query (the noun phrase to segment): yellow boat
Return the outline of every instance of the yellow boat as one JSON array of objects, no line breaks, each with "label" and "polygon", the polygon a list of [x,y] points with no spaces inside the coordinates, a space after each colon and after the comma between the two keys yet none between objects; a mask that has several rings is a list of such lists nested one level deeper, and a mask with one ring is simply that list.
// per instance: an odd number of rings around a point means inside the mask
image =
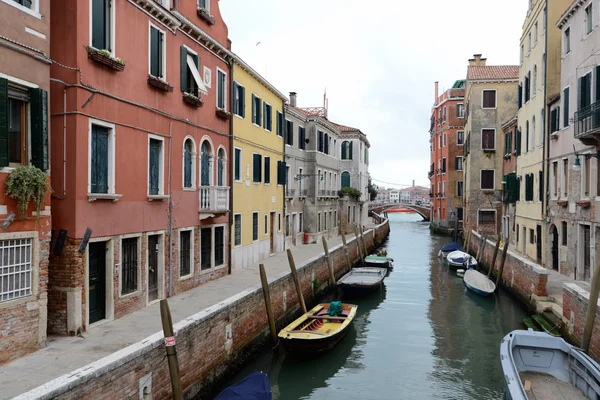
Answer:
[{"label": "yellow boat", "polygon": [[290,351],[302,353],[317,353],[326,351],[334,347],[346,334],[356,314],[358,306],[350,304],[342,304],[342,314],[337,316],[329,316],[327,313],[329,307],[329,303],[319,304],[284,328],[278,335],[285,347]]}]

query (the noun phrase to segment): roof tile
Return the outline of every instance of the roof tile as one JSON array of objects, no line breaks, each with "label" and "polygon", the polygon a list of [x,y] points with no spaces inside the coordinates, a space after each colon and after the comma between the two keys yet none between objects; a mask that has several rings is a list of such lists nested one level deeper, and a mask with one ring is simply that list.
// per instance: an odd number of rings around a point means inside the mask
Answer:
[{"label": "roof tile", "polygon": [[470,80],[515,80],[519,78],[519,66],[513,65],[506,66],[468,66],[467,79]]}]

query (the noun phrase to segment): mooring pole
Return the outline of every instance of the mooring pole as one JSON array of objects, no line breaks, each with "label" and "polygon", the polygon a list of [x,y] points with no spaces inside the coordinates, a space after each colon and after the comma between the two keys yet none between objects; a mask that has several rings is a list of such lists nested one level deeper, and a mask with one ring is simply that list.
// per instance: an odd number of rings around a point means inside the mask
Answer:
[{"label": "mooring pole", "polygon": [[[342,226],[341,233],[342,240],[343,246],[343,248],[347,264],[349,271],[352,267],[352,265],[350,261],[347,245],[346,239],[343,227]],[[340,224],[341,226],[341,221]]]},{"label": "mooring pole", "polygon": [[501,260],[499,269],[496,281],[496,291],[499,286],[503,272],[505,262],[509,245],[508,240],[504,245]]},{"label": "mooring pole", "polygon": [[269,287],[264,265],[260,264],[259,266],[260,276],[266,309],[269,323],[270,331],[273,340],[276,345],[277,342],[277,335],[275,322],[274,317],[272,310],[271,303]]},{"label": "mooring pole", "polygon": [[362,249],[360,242],[359,234],[358,230],[358,226],[355,226],[355,238],[357,245],[358,251],[361,261],[363,267],[365,266],[364,261]]},{"label": "mooring pole", "polygon": [[490,276],[495,266],[496,261],[499,250],[500,241],[499,238],[496,242],[496,245],[494,251],[492,262],[490,265],[490,267],[487,275]]},{"label": "mooring pole", "polygon": [[465,235],[465,240],[464,244],[465,252],[469,253],[469,244],[471,233],[470,229]]},{"label": "mooring pole", "polygon": [[582,348],[585,353],[589,352],[590,343],[597,310],[597,305],[600,289],[600,265],[595,268],[590,291],[590,296],[587,309],[586,318],[582,342]]},{"label": "mooring pole", "polygon": [[476,257],[476,261],[478,262],[479,265],[481,259],[486,241],[484,236],[482,235],[480,243]]},{"label": "mooring pole", "polygon": [[301,287],[298,277],[292,252],[288,248],[287,253],[290,267],[295,287],[296,287],[297,294],[300,305],[303,313],[307,313],[306,305],[305,304]]},{"label": "mooring pole", "polygon": [[172,318],[167,299],[162,299],[160,302],[160,310],[162,326],[164,334],[169,370],[172,388],[172,394],[173,400],[183,400],[179,366],[175,345],[176,343],[173,330]]},{"label": "mooring pole", "polygon": [[333,285],[335,285],[336,284],[335,275],[333,267],[332,261],[329,254],[328,244],[326,239],[323,235],[322,240],[323,246],[325,253],[326,259],[328,266],[329,271],[331,280]]},{"label": "mooring pole", "polygon": [[368,255],[368,251],[364,238],[364,226],[361,226],[361,240],[363,247],[365,255],[365,259]]}]

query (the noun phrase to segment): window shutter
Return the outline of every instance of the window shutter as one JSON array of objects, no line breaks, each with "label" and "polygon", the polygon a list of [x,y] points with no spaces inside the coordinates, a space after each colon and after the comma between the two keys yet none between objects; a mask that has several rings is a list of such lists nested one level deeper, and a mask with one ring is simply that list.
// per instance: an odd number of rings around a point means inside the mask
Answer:
[{"label": "window shutter", "polygon": [[192,186],[192,156],[186,145],[184,152],[184,187],[189,188],[193,187]]},{"label": "window shutter", "polygon": [[325,154],[329,154],[329,138],[328,134],[325,134],[324,137],[324,152]]},{"label": "window shutter", "polygon": [[353,159],[353,142],[351,141],[349,142],[348,159],[351,160]]},{"label": "window shutter", "polygon": [[518,109],[521,109],[522,107],[522,101],[523,89],[521,84],[519,84],[518,87]]},{"label": "window shutter", "polygon": [[[569,125],[569,96],[570,98],[569,88],[565,88],[563,92],[564,100],[564,107],[563,114],[564,112],[563,119],[563,126],[566,127]],[[559,127],[559,123],[558,120],[559,116],[557,114],[557,128]],[[597,96],[600,95],[598,92]]]},{"label": "window shutter", "polygon": [[149,195],[159,195],[159,166],[160,142],[156,140],[150,140],[149,157]]},{"label": "window shutter", "polygon": [[344,160],[347,158],[347,142],[343,142],[341,148],[341,159]]},{"label": "window shutter", "polygon": [[459,164],[458,166],[459,160],[459,158],[457,157],[455,157],[455,170],[459,170]]},{"label": "window shutter", "polygon": [[517,156],[521,155],[521,147],[522,139],[521,130],[520,127],[517,131],[517,139],[515,144],[515,148],[517,153]]},{"label": "window shutter", "polygon": [[159,61],[158,63],[159,51],[158,53],[159,31],[155,28],[150,26],[150,74],[158,78],[160,72],[159,71]]},{"label": "window shutter", "polygon": [[268,123],[267,112],[267,104],[265,103],[263,103],[263,113],[264,117],[263,122],[263,128],[268,128],[267,121]]},{"label": "window shutter", "polygon": [[544,201],[544,184],[543,171],[539,171],[539,199],[540,201]]},{"label": "window shutter", "polygon": [[4,167],[9,165],[8,146],[8,120],[9,116],[8,97],[8,80],[0,77],[0,167]]},{"label": "window shutter", "polygon": [[188,66],[187,65],[187,49],[183,46],[181,46],[180,51],[180,69],[181,91],[184,92],[188,92],[189,88],[188,87],[187,76],[188,78],[187,70]]},{"label": "window shutter", "polygon": [[109,50],[106,41],[106,29],[107,25],[106,16],[106,12],[108,9],[105,4],[105,0],[93,0],[91,5],[92,9],[92,46],[97,49],[102,50],[104,49]]},{"label": "window shutter", "polygon": [[48,98],[48,94],[45,90],[39,89],[30,89],[30,95],[31,101],[30,105],[31,109],[31,163],[36,167],[44,171],[48,170]]},{"label": "window shutter", "polygon": [[583,93],[583,81],[584,77],[580,77],[582,78],[578,78],[578,109],[579,111],[582,107],[583,103],[582,91]]},{"label": "window shutter", "polygon": [[278,169],[277,180],[277,184],[280,185],[286,185],[287,164],[286,163],[282,161],[278,161],[278,166],[277,171]]},{"label": "window shutter", "polygon": [[270,183],[270,157],[265,157],[264,162],[264,183]]},{"label": "window shutter", "polygon": [[600,66],[596,66],[595,69],[595,94],[596,92],[595,98],[595,102],[600,101],[600,81],[599,77],[600,73]]},{"label": "window shutter", "polygon": [[252,95],[252,122],[255,123],[256,123],[257,118],[256,107],[256,97],[253,93]]},{"label": "window shutter", "polygon": [[163,65],[163,47],[164,35],[161,31],[158,34],[158,62],[159,76],[162,78],[164,76]]},{"label": "window shutter", "polygon": [[96,126],[92,126],[92,145],[91,170],[91,193],[108,193],[108,132],[106,128]]},{"label": "window shutter", "polygon": [[245,88],[243,87],[239,87],[239,98],[240,96],[239,105],[239,114],[243,117],[241,118],[245,118]]},{"label": "window shutter", "polygon": [[240,91],[238,87],[238,84],[234,81],[232,87],[233,85],[233,110],[232,110],[234,114],[238,115],[242,114],[239,106],[241,101],[240,95]]}]

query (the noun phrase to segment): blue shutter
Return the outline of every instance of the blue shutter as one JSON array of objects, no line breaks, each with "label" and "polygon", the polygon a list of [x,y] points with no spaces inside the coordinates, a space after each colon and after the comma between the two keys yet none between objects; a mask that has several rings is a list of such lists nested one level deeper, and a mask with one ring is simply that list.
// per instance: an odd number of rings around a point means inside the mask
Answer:
[{"label": "blue shutter", "polygon": [[158,195],[159,193],[160,159],[159,161],[160,154],[160,150],[161,142],[157,140],[151,139],[149,149],[149,195]]},{"label": "blue shutter", "polygon": [[39,89],[31,89],[30,94],[31,104],[30,102],[31,114],[31,163],[36,167],[44,171],[48,170],[48,98],[48,94],[45,90]]},{"label": "blue shutter", "polygon": [[8,90],[8,80],[0,77],[0,167],[4,167],[9,165],[9,149],[8,145],[9,113]]}]

